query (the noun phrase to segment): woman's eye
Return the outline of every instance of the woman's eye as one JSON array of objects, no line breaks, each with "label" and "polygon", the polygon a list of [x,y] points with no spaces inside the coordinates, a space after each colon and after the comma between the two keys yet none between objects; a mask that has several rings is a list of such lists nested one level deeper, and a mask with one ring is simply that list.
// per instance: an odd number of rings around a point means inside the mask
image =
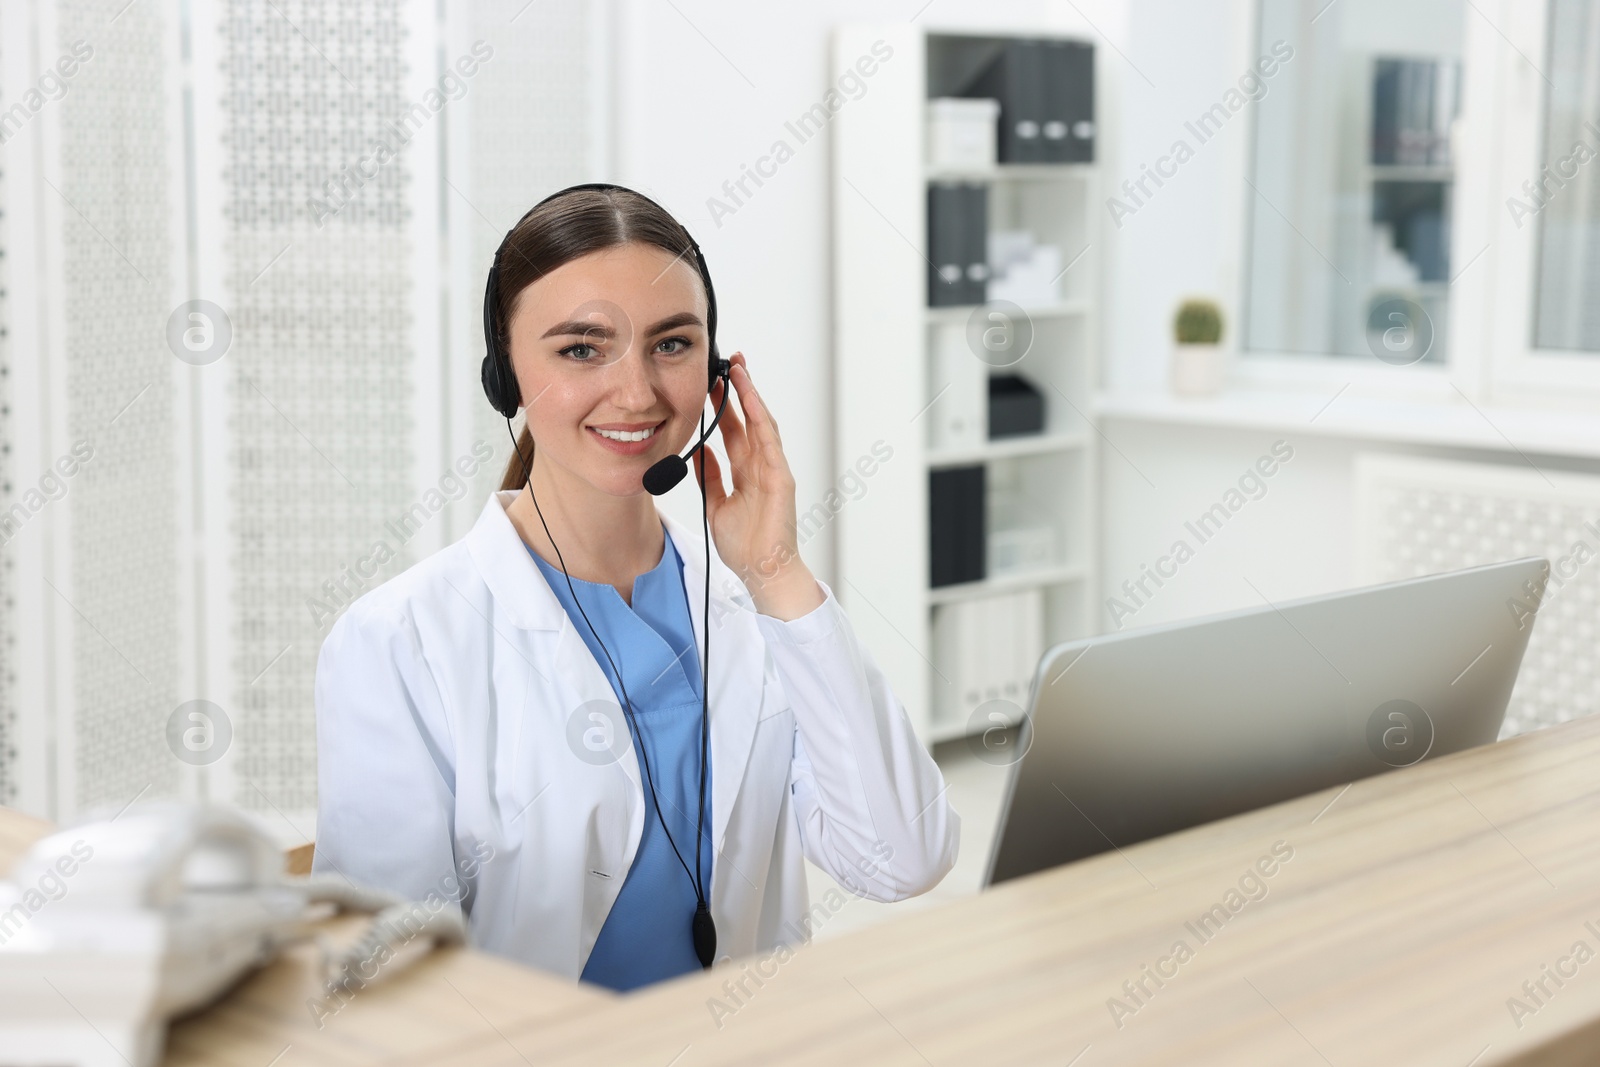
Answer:
[{"label": "woman's eye", "polygon": [[595,346],[584,343],[580,343],[558,350],[561,355],[579,362],[589,361],[593,359],[596,352]]},{"label": "woman's eye", "polygon": [[692,341],[684,337],[674,337],[663,340],[660,345],[671,345],[675,346],[667,350],[667,354],[676,354],[684,351],[692,346]]}]

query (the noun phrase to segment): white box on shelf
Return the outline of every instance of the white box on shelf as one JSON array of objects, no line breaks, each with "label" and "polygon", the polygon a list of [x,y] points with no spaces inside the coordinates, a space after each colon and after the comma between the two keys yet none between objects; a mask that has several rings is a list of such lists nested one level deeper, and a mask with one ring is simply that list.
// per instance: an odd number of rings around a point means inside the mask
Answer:
[{"label": "white box on shelf", "polygon": [[1000,108],[999,102],[993,99],[945,97],[928,100],[926,110],[927,163],[935,168],[967,168],[980,169],[994,166],[997,158],[996,129]]},{"label": "white box on shelf", "polygon": [[930,327],[930,370],[926,400],[934,404],[928,413],[928,447],[935,451],[977,447],[985,441],[987,434],[987,368],[973,353],[967,342],[965,322],[959,323],[943,323]]},{"label": "white box on shelf", "polygon": [[1047,524],[996,529],[986,534],[986,558],[987,572],[992,576],[1046,568],[1055,563],[1055,529]]}]

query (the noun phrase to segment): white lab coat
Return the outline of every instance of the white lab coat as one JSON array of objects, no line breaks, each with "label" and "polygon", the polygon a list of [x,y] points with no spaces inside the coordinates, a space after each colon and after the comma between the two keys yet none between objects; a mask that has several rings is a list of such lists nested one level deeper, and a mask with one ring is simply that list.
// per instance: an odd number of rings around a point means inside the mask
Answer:
[{"label": "white lab coat", "polygon": [[[569,741],[574,712],[591,700],[616,705],[615,692],[504,512],[516,491],[493,493],[469,534],[362,596],[337,620],[321,648],[315,686],[320,795],[314,867],[420,900],[463,892],[474,946],[576,979],[580,975],[636,854],[643,827],[644,792],[634,745],[612,763],[585,762]],[[709,894],[720,962],[804,941],[830,908],[811,913],[802,856],[872,900],[898,900],[928,891],[952,868],[959,848],[959,817],[946,803],[942,775],[825,582],[825,604],[789,623],[757,612],[743,584],[713,551],[709,734],[715,856]],[[704,648],[702,532],[661,516],[682,561],[697,650]]]}]

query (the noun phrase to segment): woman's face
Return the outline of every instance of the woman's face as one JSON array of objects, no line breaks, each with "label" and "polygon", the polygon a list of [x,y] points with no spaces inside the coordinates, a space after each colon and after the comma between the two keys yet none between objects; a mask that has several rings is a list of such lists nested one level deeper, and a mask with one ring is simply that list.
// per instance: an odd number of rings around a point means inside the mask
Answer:
[{"label": "woman's face", "polygon": [[[684,448],[695,433],[707,393],[708,344],[705,295],[693,261],[646,243],[634,242],[577,257],[522,289],[509,322],[511,358],[538,452],[545,460],[615,496],[641,493],[643,473],[655,462]],[[649,431],[641,440],[615,440],[618,430],[628,439]]]}]

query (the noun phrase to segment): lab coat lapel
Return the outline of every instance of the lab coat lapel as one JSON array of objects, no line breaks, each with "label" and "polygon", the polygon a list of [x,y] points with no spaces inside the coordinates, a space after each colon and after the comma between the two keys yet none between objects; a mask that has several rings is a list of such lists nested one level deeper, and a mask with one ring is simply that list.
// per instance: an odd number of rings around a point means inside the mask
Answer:
[{"label": "lab coat lapel", "polygon": [[[734,573],[716,555],[712,545],[710,593],[713,647],[710,666],[708,731],[714,781],[712,838],[717,854],[723,852],[732,809],[747,770],[765,693],[765,649],[752,600]],[[509,489],[492,495],[467,541],[491,585],[509,622],[518,628],[544,632],[542,644],[554,630],[554,678],[548,680],[567,699],[561,720],[592,699],[615,705],[618,698],[603,670],[532,559],[505,511],[518,492]],[[658,511],[684,566],[683,579],[696,641],[695,656],[704,664],[705,636],[705,555],[702,529],[691,529]],[[632,796],[643,797],[643,781],[635,747],[630,743],[617,763],[634,787]],[[642,804],[633,814],[642,828]]]},{"label": "lab coat lapel", "polygon": [[[596,657],[592,655],[576,624],[564,613],[556,640],[554,662],[557,670],[568,682],[571,705],[565,712],[569,716],[593,701],[618,708],[617,694]],[[620,718],[612,725],[616,735],[611,745],[627,745],[616,761],[635,789],[629,796],[642,796],[643,784],[638,760],[624,712],[618,711]],[[638,812],[642,815],[642,800]]]},{"label": "lab coat lapel", "polygon": [[[618,700],[609,680],[529,552],[505,510],[518,495],[518,490],[502,490],[492,494],[466,543],[496,597],[498,609],[513,627],[528,632],[535,660],[549,665],[540,674],[545,691],[554,698],[554,727],[567,730],[572,715],[589,702],[598,701],[615,707]],[[635,789],[628,796],[642,797],[642,776],[624,718],[613,725],[628,747],[616,761]],[[642,800],[630,811],[631,839],[636,845],[644,821]]]},{"label": "lab coat lapel", "polygon": [[[755,621],[753,603],[732,571],[713,552],[710,595],[712,631],[708,720],[709,743],[713,776],[713,840],[717,856],[723,852],[733,805],[746,773],[764,693],[764,646]],[[705,660],[705,560],[702,529],[690,530],[662,512],[664,524],[684,564],[683,576],[700,662]]]}]

